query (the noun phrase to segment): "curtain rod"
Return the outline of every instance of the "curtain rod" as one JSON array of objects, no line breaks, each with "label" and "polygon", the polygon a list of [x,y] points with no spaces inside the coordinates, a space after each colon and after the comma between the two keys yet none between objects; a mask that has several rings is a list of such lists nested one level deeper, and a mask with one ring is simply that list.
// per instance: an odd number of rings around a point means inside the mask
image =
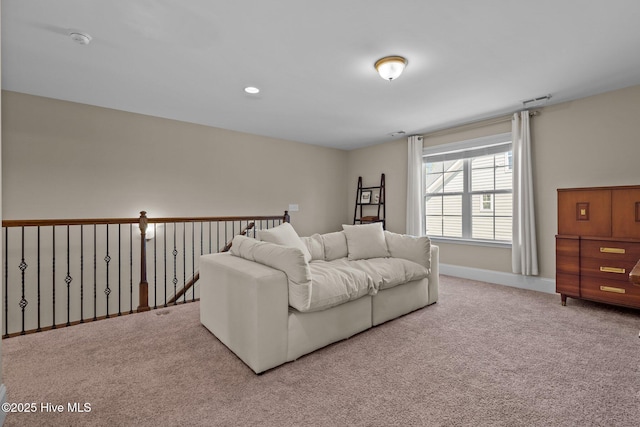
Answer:
[{"label": "curtain rod", "polygon": [[[428,133],[422,134],[423,138],[428,137],[444,135],[458,131],[473,129],[478,127],[482,127],[505,122],[512,120],[514,112],[510,114],[496,117],[488,119],[484,119],[470,122],[460,125]],[[541,113],[537,110],[528,112],[530,117],[536,116]]]}]

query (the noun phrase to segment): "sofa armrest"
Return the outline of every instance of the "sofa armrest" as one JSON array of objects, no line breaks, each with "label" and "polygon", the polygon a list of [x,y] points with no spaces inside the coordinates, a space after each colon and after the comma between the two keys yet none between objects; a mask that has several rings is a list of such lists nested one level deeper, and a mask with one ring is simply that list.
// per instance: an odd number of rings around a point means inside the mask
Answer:
[{"label": "sofa armrest", "polygon": [[286,362],[288,343],[288,285],[286,276],[283,272],[261,264],[228,254],[203,255],[200,260],[200,319],[202,324],[239,357],[255,372],[259,373]]},{"label": "sofa armrest", "polygon": [[437,302],[438,298],[439,280],[439,247],[435,245],[431,244],[430,251],[431,256],[430,265],[431,266],[430,271],[428,278],[428,298],[429,296],[428,304],[432,304]]}]

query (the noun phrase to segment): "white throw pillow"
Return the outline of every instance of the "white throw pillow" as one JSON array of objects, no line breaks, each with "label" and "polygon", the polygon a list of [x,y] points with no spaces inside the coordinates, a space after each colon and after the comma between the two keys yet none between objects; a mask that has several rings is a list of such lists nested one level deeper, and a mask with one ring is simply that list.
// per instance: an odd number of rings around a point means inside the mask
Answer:
[{"label": "white throw pillow", "polygon": [[394,258],[400,258],[415,262],[429,269],[430,269],[430,250],[431,250],[429,237],[425,236],[420,237],[400,234],[385,231],[385,236],[390,256]]},{"label": "white throw pillow", "polygon": [[324,260],[325,257],[323,241],[321,235],[316,233],[311,236],[307,237],[300,237],[303,243],[305,244],[311,255],[311,260]]},{"label": "white throw pillow", "polygon": [[294,229],[289,223],[286,222],[274,228],[263,230],[259,230],[257,236],[259,240],[277,244],[284,246],[299,248],[303,252],[306,262],[309,262],[312,258],[311,254]]},{"label": "white throw pillow", "polygon": [[385,238],[384,230],[381,222],[358,225],[342,225],[346,236],[348,251],[348,259],[352,260],[389,257],[389,254]]},{"label": "white throw pillow", "polygon": [[325,260],[328,261],[347,257],[348,253],[347,243],[344,231],[339,231],[323,234],[321,235],[323,243]]}]

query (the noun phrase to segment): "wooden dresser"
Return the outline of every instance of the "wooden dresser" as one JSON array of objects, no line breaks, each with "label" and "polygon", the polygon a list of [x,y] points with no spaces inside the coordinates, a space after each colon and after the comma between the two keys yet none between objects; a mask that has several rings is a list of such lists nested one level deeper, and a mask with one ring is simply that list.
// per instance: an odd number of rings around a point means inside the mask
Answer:
[{"label": "wooden dresser", "polygon": [[556,238],[556,292],[561,294],[562,305],[566,305],[566,297],[580,298],[630,307],[640,308],[640,286],[634,286],[629,280],[631,271],[640,259],[640,186],[558,189],[558,234]]}]

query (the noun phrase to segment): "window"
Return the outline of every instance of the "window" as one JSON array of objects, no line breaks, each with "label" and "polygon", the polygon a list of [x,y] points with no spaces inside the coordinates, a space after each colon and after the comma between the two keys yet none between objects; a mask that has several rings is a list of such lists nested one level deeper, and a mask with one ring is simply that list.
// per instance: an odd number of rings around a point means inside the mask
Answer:
[{"label": "window", "polygon": [[479,208],[480,212],[492,212],[493,210],[493,194],[482,194],[481,196]]},{"label": "window", "polygon": [[474,140],[426,148],[424,155],[426,194],[425,193],[426,231],[428,236],[466,240],[486,241],[510,243],[512,230],[512,168],[511,135],[507,133]]}]

